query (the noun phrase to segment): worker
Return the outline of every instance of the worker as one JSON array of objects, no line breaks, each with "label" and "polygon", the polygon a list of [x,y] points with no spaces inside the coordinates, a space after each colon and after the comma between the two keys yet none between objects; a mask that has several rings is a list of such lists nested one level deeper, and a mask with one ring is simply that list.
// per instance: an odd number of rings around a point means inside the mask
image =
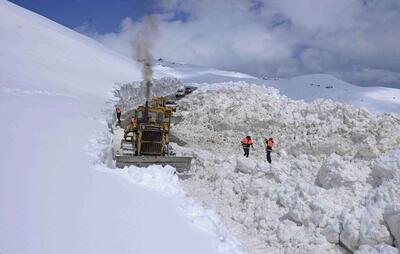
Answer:
[{"label": "worker", "polygon": [[271,154],[274,144],[273,138],[271,137],[267,140],[266,145],[266,154],[267,160],[271,165],[272,160],[271,159]]},{"label": "worker", "polygon": [[136,118],[133,114],[131,117],[131,122],[130,120],[131,124],[135,124],[136,126]]},{"label": "worker", "polygon": [[118,123],[121,123],[121,120],[120,119],[122,111],[120,107],[118,105],[115,110],[116,110],[117,120],[118,118]]},{"label": "worker", "polygon": [[169,143],[168,141],[165,145],[164,150],[165,155],[169,156],[173,156],[176,155],[173,149],[173,148]]},{"label": "worker", "polygon": [[124,139],[126,139],[128,134],[132,132],[136,131],[136,127],[137,127],[136,123],[136,119],[134,115],[131,118],[130,123],[125,130]]},{"label": "worker", "polygon": [[241,139],[241,143],[244,151],[244,156],[249,157],[249,155],[250,145],[254,150],[253,143],[253,142],[250,136],[246,136],[246,137]]}]

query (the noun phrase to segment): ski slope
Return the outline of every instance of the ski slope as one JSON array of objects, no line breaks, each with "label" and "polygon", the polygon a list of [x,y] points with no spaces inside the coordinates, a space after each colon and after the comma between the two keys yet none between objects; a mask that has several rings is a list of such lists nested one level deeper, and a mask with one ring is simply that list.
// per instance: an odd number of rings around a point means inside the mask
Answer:
[{"label": "ski slope", "polygon": [[[131,61],[116,54],[96,42],[42,17],[6,1],[0,1],[0,112],[2,119],[0,137],[0,253],[170,253],[232,253],[230,246],[225,247],[219,238],[222,233],[215,235],[207,225],[208,212],[188,201],[182,193],[167,195],[160,190],[148,188],[137,178],[141,175],[145,177],[145,172],[140,171],[133,180],[134,184],[112,171],[97,165],[109,143],[109,132],[106,119],[110,117],[113,106],[113,87],[118,83],[141,79],[139,70]],[[173,180],[162,178],[158,184],[166,184]]]}]

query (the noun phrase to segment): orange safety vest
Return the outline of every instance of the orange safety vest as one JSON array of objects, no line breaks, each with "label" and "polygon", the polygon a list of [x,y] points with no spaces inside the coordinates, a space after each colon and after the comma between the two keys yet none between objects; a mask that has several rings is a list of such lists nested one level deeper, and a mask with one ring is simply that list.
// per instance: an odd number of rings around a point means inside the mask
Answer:
[{"label": "orange safety vest", "polygon": [[243,138],[242,137],[241,142],[247,145],[251,145],[253,143],[251,139]]},{"label": "orange safety vest", "polygon": [[121,108],[117,107],[116,110],[117,113],[121,113]]}]

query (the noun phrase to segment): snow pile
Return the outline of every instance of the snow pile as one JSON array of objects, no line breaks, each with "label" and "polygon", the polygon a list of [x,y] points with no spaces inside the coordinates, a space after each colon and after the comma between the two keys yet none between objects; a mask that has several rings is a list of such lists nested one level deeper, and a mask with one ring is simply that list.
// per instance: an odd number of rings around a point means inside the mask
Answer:
[{"label": "snow pile", "polygon": [[340,187],[346,185],[350,185],[356,182],[365,182],[369,174],[369,168],[365,168],[364,170],[358,168],[351,163],[342,159],[339,155],[335,154],[331,154],[327,160],[323,164],[319,170],[316,179],[316,184],[326,189]]},{"label": "snow pile", "polygon": [[[136,106],[140,103],[144,104],[145,100],[145,85],[143,81],[138,82],[128,83],[122,85],[119,89],[115,91],[115,96],[120,99],[120,103],[123,108],[132,108]],[[159,79],[153,79],[153,84],[151,90],[152,96],[164,96],[169,95],[175,93],[177,89],[183,87],[183,83],[179,79],[167,77],[164,77]]]},{"label": "snow pile", "polygon": [[393,179],[400,179],[400,159],[399,161],[400,156],[400,152],[398,151],[394,151],[383,156],[376,161],[372,168],[372,175],[377,183],[379,185],[386,181]]},{"label": "snow pile", "polygon": [[396,246],[400,246],[400,207],[397,203],[397,205],[387,207],[384,216],[384,218],[388,226],[390,231],[395,239]]},{"label": "snow pile", "polygon": [[[281,96],[276,89],[268,89],[254,85],[247,85],[243,82],[223,83],[219,85],[210,85],[195,92],[196,96],[189,97],[180,102],[181,113],[184,119],[177,127],[181,130],[194,127],[196,131],[182,132],[186,139],[199,143],[210,142],[224,150],[235,148],[241,137],[250,134],[258,143],[258,147],[263,146],[263,138],[272,136],[279,142],[279,146],[286,152],[295,156],[305,154],[323,158],[332,153],[349,156],[360,159],[369,160],[376,158],[379,153],[395,148],[400,144],[399,117],[394,114],[382,114],[375,116],[365,109],[356,109],[350,106],[327,100],[317,100],[312,103],[291,100],[285,96]],[[196,134],[201,133],[205,135]]]},{"label": "snow pile", "polygon": [[[272,89],[239,82],[206,85],[179,102],[183,120],[173,127],[174,134],[184,139],[191,147],[177,147],[178,153],[195,157],[192,167],[193,176],[185,180],[185,188],[209,206],[215,207],[233,233],[237,235],[250,253],[282,252],[319,253],[343,253],[347,250],[373,253],[381,250],[396,253],[397,249],[392,247],[398,237],[398,210],[391,205],[400,204],[399,170],[400,118],[397,114],[372,114],[366,110],[327,100],[318,100],[312,103],[291,100]],[[264,137],[273,136],[277,143],[272,166],[265,162]],[[239,143],[241,137],[251,135],[255,143],[255,150],[250,152],[250,159],[244,158]]]},{"label": "snow pile", "polygon": [[364,245],[360,246],[359,250],[355,251],[354,254],[398,254],[399,252],[396,248],[383,244],[379,244],[378,246],[372,247],[368,245]]}]

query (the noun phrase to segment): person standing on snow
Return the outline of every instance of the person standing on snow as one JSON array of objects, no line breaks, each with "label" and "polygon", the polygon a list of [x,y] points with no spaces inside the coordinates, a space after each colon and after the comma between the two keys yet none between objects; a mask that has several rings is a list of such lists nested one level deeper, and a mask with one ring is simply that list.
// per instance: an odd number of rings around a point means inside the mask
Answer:
[{"label": "person standing on snow", "polygon": [[253,143],[253,142],[250,136],[246,136],[246,137],[241,139],[241,143],[244,151],[244,155],[245,157],[249,157],[249,155],[250,145],[254,150]]},{"label": "person standing on snow", "polygon": [[266,149],[266,154],[267,160],[271,165],[272,160],[271,159],[271,154],[274,144],[273,138],[271,137],[267,140]]},{"label": "person standing on snow", "polygon": [[136,126],[137,128],[136,122],[136,118],[137,117],[133,116],[132,115],[130,123],[125,130],[124,139],[126,140],[129,133],[137,131],[136,130]]},{"label": "person standing on snow", "polygon": [[118,118],[118,123],[121,123],[121,120],[120,119],[122,111],[120,107],[118,105],[115,110],[116,110],[117,120]]}]

